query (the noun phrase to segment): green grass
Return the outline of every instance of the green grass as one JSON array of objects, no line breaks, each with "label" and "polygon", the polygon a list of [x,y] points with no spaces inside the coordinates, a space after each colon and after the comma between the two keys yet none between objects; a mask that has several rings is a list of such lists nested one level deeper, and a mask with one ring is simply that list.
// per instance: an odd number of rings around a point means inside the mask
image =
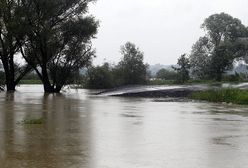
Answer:
[{"label": "green grass", "polygon": [[38,80],[22,80],[21,79],[20,84],[42,84],[42,81]]},{"label": "green grass", "polygon": [[[170,80],[154,79],[156,80],[152,80],[148,81],[147,85],[190,85],[201,84],[216,85],[220,85],[226,83],[237,84],[241,82],[238,81],[232,81],[224,80],[219,82],[214,80],[190,80],[182,84],[183,83],[179,83],[175,80]],[[245,82],[247,81],[242,81]]]},{"label": "green grass", "polygon": [[157,80],[152,80],[148,81],[148,85],[171,85],[175,84],[175,81],[173,80],[165,80],[155,79]]},{"label": "green grass", "polygon": [[27,125],[40,125],[44,123],[44,119],[43,118],[39,118],[37,119],[25,119],[20,122],[20,124]]},{"label": "green grass", "polygon": [[222,89],[220,90],[212,90],[197,92],[190,95],[190,98],[197,100],[202,100],[212,102],[221,102],[232,103],[236,104],[247,105],[248,103],[248,90],[232,89]]}]

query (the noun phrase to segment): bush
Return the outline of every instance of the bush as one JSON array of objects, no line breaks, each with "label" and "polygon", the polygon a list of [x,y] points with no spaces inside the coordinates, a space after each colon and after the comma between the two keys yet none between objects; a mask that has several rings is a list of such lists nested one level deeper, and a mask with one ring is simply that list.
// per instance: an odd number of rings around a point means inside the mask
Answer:
[{"label": "bush", "polygon": [[93,67],[89,68],[86,81],[86,88],[95,89],[106,89],[114,87],[113,73],[108,63],[106,63],[102,66]]},{"label": "bush", "polygon": [[163,68],[164,69],[160,69],[156,74],[156,78],[158,79],[167,80],[176,80],[177,78],[177,73],[175,71],[171,71]]},{"label": "bush", "polygon": [[247,80],[246,77],[246,75],[241,73],[241,74],[236,73],[232,75],[224,75],[223,77],[223,81],[234,82],[243,82]]}]

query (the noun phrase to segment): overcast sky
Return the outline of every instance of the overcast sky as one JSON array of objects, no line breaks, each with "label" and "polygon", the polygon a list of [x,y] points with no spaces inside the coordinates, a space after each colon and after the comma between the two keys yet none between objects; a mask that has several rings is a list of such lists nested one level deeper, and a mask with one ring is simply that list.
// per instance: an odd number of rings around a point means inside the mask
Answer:
[{"label": "overcast sky", "polygon": [[145,62],[152,64],[176,64],[178,58],[181,54],[190,52],[192,45],[204,32],[200,28],[200,26],[206,18],[212,14],[217,13],[224,12],[238,18],[246,25],[248,25],[248,0],[99,0],[90,7],[90,13],[94,15],[100,22],[99,33],[93,43],[97,51],[97,57],[94,62],[99,65],[105,61],[112,62],[117,62],[121,59],[120,50],[120,46],[124,44],[128,41],[135,43],[145,55]]}]

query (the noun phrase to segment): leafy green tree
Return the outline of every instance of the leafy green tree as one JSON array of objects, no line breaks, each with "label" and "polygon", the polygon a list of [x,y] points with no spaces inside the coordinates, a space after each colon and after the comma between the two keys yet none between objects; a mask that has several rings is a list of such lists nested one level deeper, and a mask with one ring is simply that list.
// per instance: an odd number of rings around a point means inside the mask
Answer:
[{"label": "leafy green tree", "polygon": [[173,68],[177,73],[178,74],[177,77],[178,77],[177,81],[180,83],[184,83],[190,79],[189,73],[190,71],[190,64],[189,60],[186,56],[186,54],[183,54],[178,60],[177,67],[173,67]]},{"label": "leafy green tree", "polygon": [[244,56],[244,50],[239,50],[244,47],[240,41],[241,38],[247,37],[247,31],[246,27],[242,24],[240,20],[229,15],[224,13],[219,14],[215,14],[210,16],[206,19],[202,25],[202,27],[206,32],[206,36],[202,37],[196,42],[192,48],[192,51],[190,55],[190,62],[192,66],[192,74],[198,78],[202,79],[208,77],[213,78],[217,80],[221,80],[221,77],[225,71],[231,68],[235,58],[239,58]]},{"label": "leafy green tree", "polygon": [[198,41],[193,45],[189,59],[191,67],[191,73],[194,78],[199,79],[205,79],[209,77],[209,72],[211,61],[211,56],[213,52],[213,46],[212,44],[207,37],[200,37]]},{"label": "leafy green tree", "polygon": [[138,47],[135,46],[135,44],[128,42],[123,46],[121,48],[121,53],[123,56],[122,60],[119,63],[116,68],[116,73],[119,77],[119,79],[118,79],[123,85],[136,84],[142,84],[146,83],[147,73],[147,67],[148,67],[144,62],[144,56],[143,52],[140,51]]},{"label": "leafy green tree", "polygon": [[163,68],[159,70],[156,74],[156,78],[162,79],[165,80],[176,80],[177,76],[177,73],[174,71],[168,70]]},{"label": "leafy green tree", "polygon": [[14,62],[14,58],[19,57],[18,53],[20,50],[19,42],[17,41],[21,41],[20,39],[23,35],[23,25],[18,23],[22,19],[20,14],[20,10],[21,6],[20,1],[16,0],[0,0],[0,58],[2,62],[5,73],[5,82],[7,86],[7,90],[10,91],[14,91],[16,86],[25,75],[26,73],[30,72],[31,68],[29,65],[25,65],[21,67],[16,65],[18,64]]},{"label": "leafy green tree", "polygon": [[[233,67],[233,63],[234,57],[232,50],[233,52],[233,44],[227,44],[219,46],[215,49],[214,53],[211,57],[211,59],[209,69],[209,75],[218,81],[221,81],[224,73],[225,72]],[[232,46],[229,46],[230,45]]]},{"label": "leafy green tree", "polygon": [[23,43],[22,52],[23,56],[36,72],[43,83],[45,92],[51,93],[60,91],[64,85],[69,84],[75,74],[81,68],[89,65],[92,59],[95,55],[95,51],[91,48],[91,40],[97,32],[98,24],[94,17],[87,15],[89,3],[95,0],[22,0],[23,12],[23,16],[24,20],[20,20],[27,26],[27,30],[24,45]]},{"label": "leafy green tree", "polygon": [[215,48],[225,42],[235,42],[238,38],[247,36],[247,30],[246,28],[239,19],[233,17],[225,13],[219,13],[221,14],[216,14],[212,15],[205,19],[204,23],[202,24],[202,28],[207,32],[207,36],[208,36],[211,42],[215,47]]}]

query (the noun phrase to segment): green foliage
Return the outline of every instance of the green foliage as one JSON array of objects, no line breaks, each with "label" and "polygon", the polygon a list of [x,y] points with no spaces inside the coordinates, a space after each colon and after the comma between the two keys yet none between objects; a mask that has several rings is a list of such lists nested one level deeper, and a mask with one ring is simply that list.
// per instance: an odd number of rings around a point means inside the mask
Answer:
[{"label": "green foliage", "polygon": [[177,78],[177,73],[174,71],[169,70],[162,68],[164,69],[160,69],[156,74],[156,78],[158,79],[167,80],[176,80]]},{"label": "green foliage", "polygon": [[178,60],[178,64],[177,62],[178,67],[173,67],[173,68],[177,73],[178,74],[177,77],[177,82],[180,83],[184,83],[190,79],[189,73],[190,69],[190,65],[189,60],[186,56],[186,54],[183,54]]},{"label": "green foliage", "polygon": [[20,122],[20,124],[27,125],[39,125],[44,124],[45,120],[43,118],[39,118],[37,119],[25,119]]},{"label": "green foliage", "polygon": [[123,46],[121,48],[121,53],[123,56],[122,60],[120,61],[115,70],[115,76],[117,80],[121,84],[125,85],[138,84],[142,84],[146,83],[147,73],[147,66],[148,65],[144,64],[144,56],[143,52],[140,51],[138,47],[135,46],[135,44],[128,42]]},{"label": "green foliage", "polygon": [[218,80],[216,81],[221,81],[223,73],[232,68],[234,58],[232,52],[228,49],[230,49],[230,46],[228,45],[223,45],[216,48],[214,53],[211,57],[211,59],[209,69],[209,76],[213,77],[211,78]]},{"label": "green foliage", "polygon": [[23,77],[23,80],[39,80],[39,78],[36,73],[31,73],[27,74],[27,75]]},{"label": "green foliage", "polygon": [[42,81],[40,80],[34,80],[31,79],[27,80],[21,80],[19,84],[31,85],[42,84]]},{"label": "green foliage", "polygon": [[192,67],[192,74],[195,78],[200,79],[214,79],[220,81],[222,80],[222,76],[226,71],[231,69],[234,59],[238,58],[242,58],[243,56],[247,55],[247,45],[240,39],[248,37],[248,32],[245,26],[241,22],[240,20],[229,15],[224,13],[219,13],[221,14],[216,14],[212,15],[205,19],[204,24],[203,22],[202,27],[206,32],[205,36],[200,38],[193,46],[190,56],[190,63]]},{"label": "green foliage", "polygon": [[198,100],[203,100],[213,102],[222,102],[240,104],[248,104],[248,92],[247,90],[233,89],[224,89],[220,90],[211,90],[194,93],[190,96],[190,98]]},{"label": "green foliage", "polygon": [[87,78],[86,87],[92,89],[104,89],[111,88],[115,86],[115,83],[113,77],[113,72],[108,63],[106,63],[102,66],[93,67],[89,68]]},{"label": "green foliage", "polygon": [[0,59],[1,59],[5,74],[5,82],[8,90],[14,91],[15,90],[15,86],[19,83],[23,76],[31,70],[30,66],[26,65],[20,68],[15,61],[15,58],[19,56],[18,52],[20,51],[20,46],[21,42],[24,38],[24,34],[23,31],[25,26],[21,23],[20,22],[22,19],[21,10],[22,6],[20,1],[14,0],[11,1],[7,0],[0,0]]},{"label": "green foliage", "polygon": [[209,75],[209,67],[211,64],[210,65],[212,50],[213,46],[210,41],[207,37],[200,37],[198,41],[193,45],[191,53],[189,57],[189,59],[191,67],[191,73],[194,78],[199,79],[208,79]]},{"label": "green foliage", "polygon": [[106,63],[102,66],[93,67],[89,68],[86,78],[86,87],[90,88],[99,89],[103,89],[116,87],[125,85],[129,85],[144,84],[147,82],[147,66],[143,61],[143,53],[133,44],[129,42],[128,42],[123,46],[121,48],[121,52],[123,56],[122,60],[117,64],[119,65],[113,66],[111,68],[110,64]]},{"label": "green foliage", "polygon": [[222,13],[218,14],[214,14],[205,19],[204,23],[202,24],[202,28],[205,29],[205,30],[211,41],[214,45],[215,47],[219,46],[222,42],[234,42],[240,37],[246,37],[247,35],[247,30],[246,28],[239,19],[233,17],[225,13]]},{"label": "green foliage", "polygon": [[43,82],[45,92],[59,92],[63,86],[72,82],[80,69],[91,64],[92,59],[95,55],[95,51],[92,47],[91,42],[97,32],[98,24],[94,17],[87,14],[88,10],[88,4],[94,0],[65,0],[45,0],[39,1],[31,0],[22,0],[22,5],[23,19],[19,21],[26,26],[25,36],[26,40],[22,54],[25,59],[35,70],[39,77]]},{"label": "green foliage", "polygon": [[236,74],[228,75],[224,75],[223,77],[223,81],[234,82],[243,82],[247,81],[247,75],[242,73],[238,74],[240,73],[234,73]]},{"label": "green foliage", "polygon": [[166,80],[157,79],[153,80],[149,80],[147,84],[150,85],[174,85],[175,84],[175,80]]}]

